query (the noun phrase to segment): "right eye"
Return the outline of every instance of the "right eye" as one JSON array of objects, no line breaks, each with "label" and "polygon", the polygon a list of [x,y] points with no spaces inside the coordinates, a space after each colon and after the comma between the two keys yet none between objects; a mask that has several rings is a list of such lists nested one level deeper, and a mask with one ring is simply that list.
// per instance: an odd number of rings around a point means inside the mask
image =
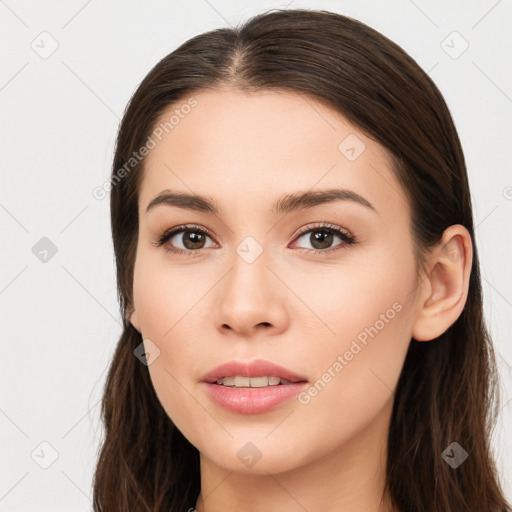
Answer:
[{"label": "right eye", "polygon": [[[164,246],[165,250],[172,253],[191,255],[204,248],[209,248],[205,245],[207,238],[211,238],[207,230],[201,227],[193,225],[181,225],[165,231],[153,244],[157,247]],[[176,244],[181,244],[182,247],[176,247]],[[174,238],[176,241],[171,243]]]}]

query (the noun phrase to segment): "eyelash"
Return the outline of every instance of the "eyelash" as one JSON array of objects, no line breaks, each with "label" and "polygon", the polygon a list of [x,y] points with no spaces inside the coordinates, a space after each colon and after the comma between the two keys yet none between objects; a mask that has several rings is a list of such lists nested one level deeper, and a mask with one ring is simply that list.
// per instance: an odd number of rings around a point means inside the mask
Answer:
[{"label": "eyelash", "polygon": [[[334,225],[326,223],[322,223],[316,226],[303,228],[297,234],[294,240],[298,239],[305,234],[311,232],[325,232],[338,236],[343,242],[333,248],[323,250],[318,249],[298,248],[307,253],[323,254],[335,252],[344,248],[348,245],[354,245],[358,243],[354,236]],[[151,243],[156,247],[164,246],[166,252],[177,254],[184,254],[188,256],[193,256],[203,249],[185,250],[170,247],[164,244],[180,232],[193,232],[213,238],[212,234],[204,228],[196,225],[187,224],[174,227],[165,231],[157,240]]]}]

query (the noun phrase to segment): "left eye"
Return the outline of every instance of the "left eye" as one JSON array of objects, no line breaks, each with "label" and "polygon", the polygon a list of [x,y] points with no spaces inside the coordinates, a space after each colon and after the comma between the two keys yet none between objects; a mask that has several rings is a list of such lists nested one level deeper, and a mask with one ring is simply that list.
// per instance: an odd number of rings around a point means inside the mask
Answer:
[{"label": "left eye", "polygon": [[354,243],[354,238],[347,233],[336,228],[330,227],[317,227],[319,228],[314,228],[302,233],[297,239],[298,240],[305,238],[307,234],[308,236],[305,240],[313,246],[312,248],[301,246],[300,247],[308,250],[325,252],[327,250],[331,249],[334,239],[338,238],[341,242],[335,246]]}]

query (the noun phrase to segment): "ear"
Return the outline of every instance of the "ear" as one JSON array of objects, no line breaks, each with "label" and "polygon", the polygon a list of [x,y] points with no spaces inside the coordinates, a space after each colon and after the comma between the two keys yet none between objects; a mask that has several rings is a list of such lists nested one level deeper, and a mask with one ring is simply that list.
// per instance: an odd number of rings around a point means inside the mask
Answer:
[{"label": "ear", "polygon": [[440,242],[431,253],[426,263],[426,268],[430,270],[420,285],[420,292],[418,296],[417,315],[412,330],[412,337],[418,341],[428,341],[436,338],[445,332],[457,319],[463,311],[468,294],[470,273],[472,268],[473,248],[470,234],[463,225],[452,225],[445,230]]},{"label": "ear", "polygon": [[129,321],[138,332],[141,333],[141,330],[139,321],[137,313],[134,307],[135,306],[130,306],[127,311],[126,316]]}]

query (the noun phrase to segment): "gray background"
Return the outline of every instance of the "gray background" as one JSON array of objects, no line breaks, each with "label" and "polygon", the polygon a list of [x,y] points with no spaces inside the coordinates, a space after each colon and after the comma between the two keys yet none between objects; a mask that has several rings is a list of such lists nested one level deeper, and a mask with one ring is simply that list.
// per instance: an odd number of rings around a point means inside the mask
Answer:
[{"label": "gray background", "polygon": [[291,2],[266,1],[245,3],[223,0],[193,0],[188,2],[75,0],[47,2],[0,0],[0,41],[2,48],[0,76],[1,134],[1,161],[0,214],[3,247],[0,253],[0,292],[2,356],[0,360],[0,471],[0,511],[91,511],[91,479],[100,438],[99,403],[107,367],[120,332],[107,199],[95,200],[91,191],[108,180],[117,126],[126,104],[141,79],[157,61],[191,36],[211,29],[234,24],[269,8],[324,8],[360,19],[401,45],[433,78],[449,105],[464,147],[473,196],[477,243],[480,252],[486,314],[495,343],[502,384],[501,410],[493,441],[508,500],[512,500],[512,378],[512,296],[511,251],[512,175],[510,171],[512,116],[511,32],[512,4],[511,0],[451,1],[400,0]]}]

